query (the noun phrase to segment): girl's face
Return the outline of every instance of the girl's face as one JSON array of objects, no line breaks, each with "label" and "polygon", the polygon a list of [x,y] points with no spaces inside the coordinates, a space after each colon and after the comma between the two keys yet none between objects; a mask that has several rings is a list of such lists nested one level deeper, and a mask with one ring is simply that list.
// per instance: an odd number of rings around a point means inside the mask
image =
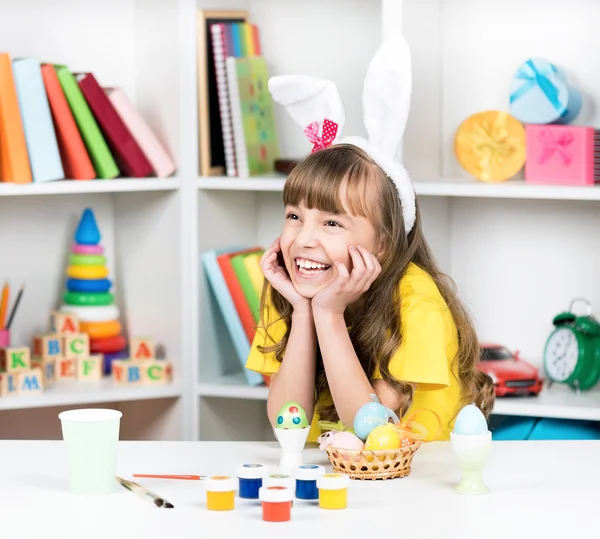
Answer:
[{"label": "girl's face", "polygon": [[314,209],[309,209],[303,205],[297,206],[287,205],[285,211],[285,218],[282,236],[280,240],[281,252],[286,269],[297,292],[307,298],[312,298],[336,277],[336,271],[333,266],[334,262],[342,262],[351,273],[353,267],[348,249],[350,245],[361,246],[374,254],[376,236],[374,227],[366,217],[352,215],[348,212],[344,214],[336,214]]}]

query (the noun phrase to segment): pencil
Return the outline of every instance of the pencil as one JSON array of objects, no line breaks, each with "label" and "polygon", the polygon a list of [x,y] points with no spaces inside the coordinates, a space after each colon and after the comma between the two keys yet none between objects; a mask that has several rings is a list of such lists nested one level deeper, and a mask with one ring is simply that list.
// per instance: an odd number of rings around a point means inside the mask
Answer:
[{"label": "pencil", "polygon": [[5,323],[8,306],[9,294],[9,287],[8,282],[5,282],[4,287],[3,285],[2,295],[0,303],[0,329],[6,329]]},{"label": "pencil", "polygon": [[6,329],[10,329],[13,320],[17,309],[24,291],[25,285],[22,285],[17,295],[16,299],[14,303],[11,311],[6,325]]}]

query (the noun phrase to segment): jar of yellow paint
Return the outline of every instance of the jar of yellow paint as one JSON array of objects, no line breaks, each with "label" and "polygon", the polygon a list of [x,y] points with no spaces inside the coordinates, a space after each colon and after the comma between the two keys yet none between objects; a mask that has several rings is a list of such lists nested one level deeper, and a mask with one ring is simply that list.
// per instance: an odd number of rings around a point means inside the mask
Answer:
[{"label": "jar of yellow paint", "polygon": [[228,476],[212,476],[205,479],[206,503],[207,510],[218,511],[226,511],[233,510],[234,506],[236,483],[236,479]]},{"label": "jar of yellow paint", "polygon": [[317,480],[317,486],[319,493],[319,506],[324,509],[343,509],[347,507],[347,490],[350,480],[348,475],[333,473],[322,475]]}]

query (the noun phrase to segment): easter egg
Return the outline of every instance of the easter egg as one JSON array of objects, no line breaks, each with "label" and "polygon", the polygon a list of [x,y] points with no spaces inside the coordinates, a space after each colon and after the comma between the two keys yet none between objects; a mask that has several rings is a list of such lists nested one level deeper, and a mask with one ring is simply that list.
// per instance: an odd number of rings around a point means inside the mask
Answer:
[{"label": "easter egg", "polygon": [[476,405],[471,404],[462,408],[456,419],[454,427],[454,433],[461,435],[477,435],[486,434],[488,431],[488,426],[485,417],[481,411]]},{"label": "easter egg", "polygon": [[400,437],[394,428],[392,424],[386,424],[375,427],[370,433],[365,443],[365,450],[387,450],[398,449],[401,445],[401,441]]},{"label": "easter egg", "polygon": [[306,413],[302,406],[296,402],[286,402],[280,409],[277,415],[275,428],[284,429],[300,429],[308,427],[309,425]]},{"label": "easter egg", "polygon": [[362,406],[358,411],[354,419],[354,432],[361,440],[366,440],[373,429],[378,426],[388,424],[389,410],[381,404],[374,402],[369,402]]},{"label": "easter egg", "polygon": [[364,444],[362,440],[355,435],[349,432],[344,432],[340,431],[335,433],[331,436],[330,443],[331,447],[339,449],[362,451],[364,447]]}]

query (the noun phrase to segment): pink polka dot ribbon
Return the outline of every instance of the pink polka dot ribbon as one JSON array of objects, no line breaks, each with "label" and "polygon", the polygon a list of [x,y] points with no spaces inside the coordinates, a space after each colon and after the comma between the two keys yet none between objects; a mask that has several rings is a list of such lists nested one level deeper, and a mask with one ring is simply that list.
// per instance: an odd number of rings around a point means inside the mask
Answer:
[{"label": "pink polka dot ribbon", "polygon": [[313,142],[313,147],[312,152],[331,146],[332,143],[337,133],[338,124],[328,119],[323,120],[322,136],[319,136],[319,127],[317,122],[315,121],[304,128],[304,133],[312,144]]}]

